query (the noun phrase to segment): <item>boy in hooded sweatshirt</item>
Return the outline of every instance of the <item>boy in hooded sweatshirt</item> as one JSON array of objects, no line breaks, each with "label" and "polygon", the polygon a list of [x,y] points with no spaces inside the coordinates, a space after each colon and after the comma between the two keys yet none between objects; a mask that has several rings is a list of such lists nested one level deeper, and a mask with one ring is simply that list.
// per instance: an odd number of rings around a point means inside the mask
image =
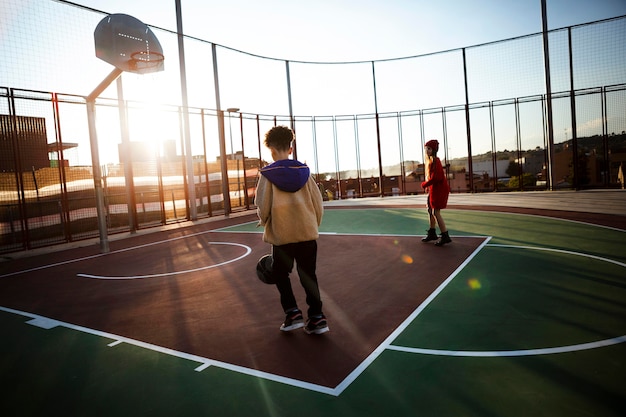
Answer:
[{"label": "boy in hooded sweatshirt", "polygon": [[[272,244],[272,274],[279,292],[281,305],[286,316],[279,330],[288,331],[304,327],[306,333],[322,334],[330,330],[322,310],[322,303],[316,275],[317,241],[319,234],[318,230],[323,214],[322,197],[319,189],[311,175],[308,166],[294,159],[290,159],[294,137],[292,130],[285,126],[275,126],[266,133],[264,143],[270,150],[274,162],[261,169],[255,200],[260,225],[264,227],[263,241]],[[303,312],[298,308],[289,276],[295,262],[300,282],[306,294],[308,320],[304,323]]]}]

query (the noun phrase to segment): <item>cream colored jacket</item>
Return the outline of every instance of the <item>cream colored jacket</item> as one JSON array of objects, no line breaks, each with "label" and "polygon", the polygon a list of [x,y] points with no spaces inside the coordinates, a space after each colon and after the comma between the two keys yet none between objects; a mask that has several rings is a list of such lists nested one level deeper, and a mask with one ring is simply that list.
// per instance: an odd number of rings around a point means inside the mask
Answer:
[{"label": "cream colored jacket", "polygon": [[321,192],[311,176],[304,186],[295,192],[282,191],[261,174],[257,187],[255,201],[260,226],[264,226],[263,240],[277,246],[292,243],[315,240],[320,236],[318,230],[323,214],[323,209]]}]

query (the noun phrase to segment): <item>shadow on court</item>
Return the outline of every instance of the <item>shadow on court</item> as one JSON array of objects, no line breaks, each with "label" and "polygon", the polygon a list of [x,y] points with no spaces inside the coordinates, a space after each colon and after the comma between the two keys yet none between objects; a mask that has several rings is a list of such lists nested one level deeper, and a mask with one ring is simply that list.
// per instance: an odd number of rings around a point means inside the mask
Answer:
[{"label": "shadow on court", "polygon": [[[301,330],[285,333],[278,330],[283,317],[276,288],[257,281],[254,270],[257,259],[269,251],[270,246],[263,242],[260,234],[211,232],[206,225],[181,230],[142,235],[111,243],[111,253],[101,255],[92,247],[43,255],[11,263],[11,271],[2,271],[0,282],[0,305],[211,359],[323,386],[335,387],[363,361],[483,242],[482,238],[456,238],[452,244],[441,248],[422,243],[418,236],[379,236],[323,235],[319,238],[318,273],[325,311],[332,331],[323,335],[307,335]],[[304,296],[295,271],[292,275],[293,286],[301,309],[307,311]]]}]

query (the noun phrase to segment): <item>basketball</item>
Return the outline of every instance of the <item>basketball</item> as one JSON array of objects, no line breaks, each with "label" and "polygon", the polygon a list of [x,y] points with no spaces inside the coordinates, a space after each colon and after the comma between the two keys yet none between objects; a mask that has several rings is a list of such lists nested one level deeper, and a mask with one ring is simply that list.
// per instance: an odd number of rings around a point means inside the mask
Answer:
[{"label": "basketball", "polygon": [[257,263],[256,268],[256,272],[257,276],[261,282],[271,285],[276,284],[272,274],[272,267],[273,259],[271,254],[267,254],[262,256]]}]

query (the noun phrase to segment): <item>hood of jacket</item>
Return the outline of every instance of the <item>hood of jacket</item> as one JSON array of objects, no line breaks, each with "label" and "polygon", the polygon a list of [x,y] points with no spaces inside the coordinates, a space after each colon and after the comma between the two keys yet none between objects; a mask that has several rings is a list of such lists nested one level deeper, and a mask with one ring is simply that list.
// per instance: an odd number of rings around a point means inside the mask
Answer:
[{"label": "hood of jacket", "polygon": [[307,165],[296,160],[288,159],[276,161],[260,170],[261,174],[273,184],[277,186],[280,190],[288,192],[295,192],[301,189],[307,182],[310,176],[310,170]]}]

